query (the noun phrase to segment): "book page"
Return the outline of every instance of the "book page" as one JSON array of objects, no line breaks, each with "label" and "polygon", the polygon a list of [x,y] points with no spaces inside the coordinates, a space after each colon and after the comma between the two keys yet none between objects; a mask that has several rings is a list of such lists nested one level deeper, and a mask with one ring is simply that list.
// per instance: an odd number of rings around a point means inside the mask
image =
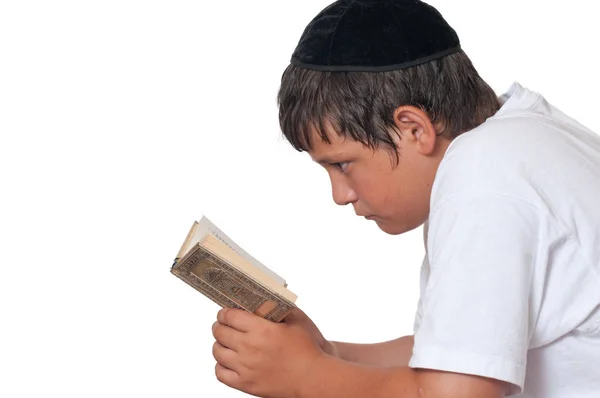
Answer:
[{"label": "book page", "polygon": [[202,240],[204,236],[210,233],[241,256],[246,261],[273,279],[278,284],[287,288],[287,282],[281,277],[250,255],[240,247],[222,231],[207,218],[203,216],[199,222],[195,223],[189,234],[189,240],[186,240],[185,249],[181,249],[184,253],[190,250],[195,245]]},{"label": "book page", "polygon": [[270,289],[293,303],[297,300],[297,296],[282,285],[273,280],[270,276],[263,273],[262,270],[249,263],[248,261],[221,240],[216,237],[210,232],[201,240],[200,245],[238,269],[264,286]]},{"label": "book page", "polygon": [[176,256],[175,261],[177,261],[183,257],[190,249],[193,245],[199,241],[199,239],[195,241],[196,237],[195,235],[197,228],[198,230],[198,222],[194,221],[193,225],[188,233],[184,242],[177,255]]}]

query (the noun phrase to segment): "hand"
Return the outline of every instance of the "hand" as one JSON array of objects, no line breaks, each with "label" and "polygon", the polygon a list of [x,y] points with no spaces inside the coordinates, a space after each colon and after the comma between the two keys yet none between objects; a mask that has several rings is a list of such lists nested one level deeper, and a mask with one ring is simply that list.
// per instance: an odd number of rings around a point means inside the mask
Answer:
[{"label": "hand", "polygon": [[250,394],[267,398],[279,398],[296,397],[301,386],[307,383],[311,368],[325,355],[315,337],[316,325],[312,333],[306,330],[305,325],[313,325],[303,313],[294,314],[281,323],[275,323],[242,310],[225,308],[218,312],[217,321],[213,326],[213,334],[216,340],[213,349],[213,355],[217,362],[215,371],[218,380],[228,386]]},{"label": "hand", "polygon": [[302,327],[313,339],[325,353],[337,357],[338,355],[336,346],[330,341],[326,340],[318,328],[314,323],[303,311],[296,307],[285,319],[285,322],[289,324],[293,323]]}]

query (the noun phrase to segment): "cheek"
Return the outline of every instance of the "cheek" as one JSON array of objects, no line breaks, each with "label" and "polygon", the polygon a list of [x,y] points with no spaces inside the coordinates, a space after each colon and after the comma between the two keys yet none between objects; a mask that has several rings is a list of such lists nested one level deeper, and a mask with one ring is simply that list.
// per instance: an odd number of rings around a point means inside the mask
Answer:
[{"label": "cheek", "polygon": [[397,196],[395,192],[397,185],[393,183],[390,179],[380,175],[374,174],[369,175],[365,173],[365,175],[357,176],[354,182],[354,190],[360,201],[370,206],[374,210],[378,210],[382,211],[391,206],[398,200]]},{"label": "cheek", "polygon": [[390,172],[378,174],[374,173],[367,177],[360,180],[360,184],[357,184],[357,194],[361,201],[372,211],[389,221],[394,220],[405,220],[411,218],[418,205],[415,195],[410,190],[410,181],[403,181],[402,175],[398,173]]}]

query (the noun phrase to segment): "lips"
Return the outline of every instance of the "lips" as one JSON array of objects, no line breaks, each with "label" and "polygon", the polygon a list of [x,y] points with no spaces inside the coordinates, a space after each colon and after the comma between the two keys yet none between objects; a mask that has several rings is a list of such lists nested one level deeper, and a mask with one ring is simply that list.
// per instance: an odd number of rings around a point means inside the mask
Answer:
[{"label": "lips", "polygon": [[358,213],[356,213],[357,216],[366,218],[366,219],[370,220],[376,218],[376,216],[374,215],[369,215]]}]

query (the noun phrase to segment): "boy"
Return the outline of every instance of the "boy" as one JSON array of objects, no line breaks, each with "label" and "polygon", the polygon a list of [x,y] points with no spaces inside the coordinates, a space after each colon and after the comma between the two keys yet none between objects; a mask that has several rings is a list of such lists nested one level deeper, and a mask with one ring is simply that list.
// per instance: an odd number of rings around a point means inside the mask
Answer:
[{"label": "boy", "polygon": [[370,346],[326,341],[307,316],[298,310],[280,324],[273,324],[251,314],[231,309],[221,310],[213,327],[217,379],[234,388],[262,397],[358,397],[403,397],[494,398],[522,393],[529,398],[600,397],[600,138],[548,103],[543,97],[516,83],[499,99],[480,77],[461,48],[457,35],[435,9],[417,0],[340,0],[327,7],[308,25],[283,76],[279,97],[281,127],[288,141],[323,166],[330,176],[334,201],[341,205],[351,204],[358,215],[374,220],[383,231],[397,235],[424,225],[426,252],[421,274],[421,293],[413,335]]}]

